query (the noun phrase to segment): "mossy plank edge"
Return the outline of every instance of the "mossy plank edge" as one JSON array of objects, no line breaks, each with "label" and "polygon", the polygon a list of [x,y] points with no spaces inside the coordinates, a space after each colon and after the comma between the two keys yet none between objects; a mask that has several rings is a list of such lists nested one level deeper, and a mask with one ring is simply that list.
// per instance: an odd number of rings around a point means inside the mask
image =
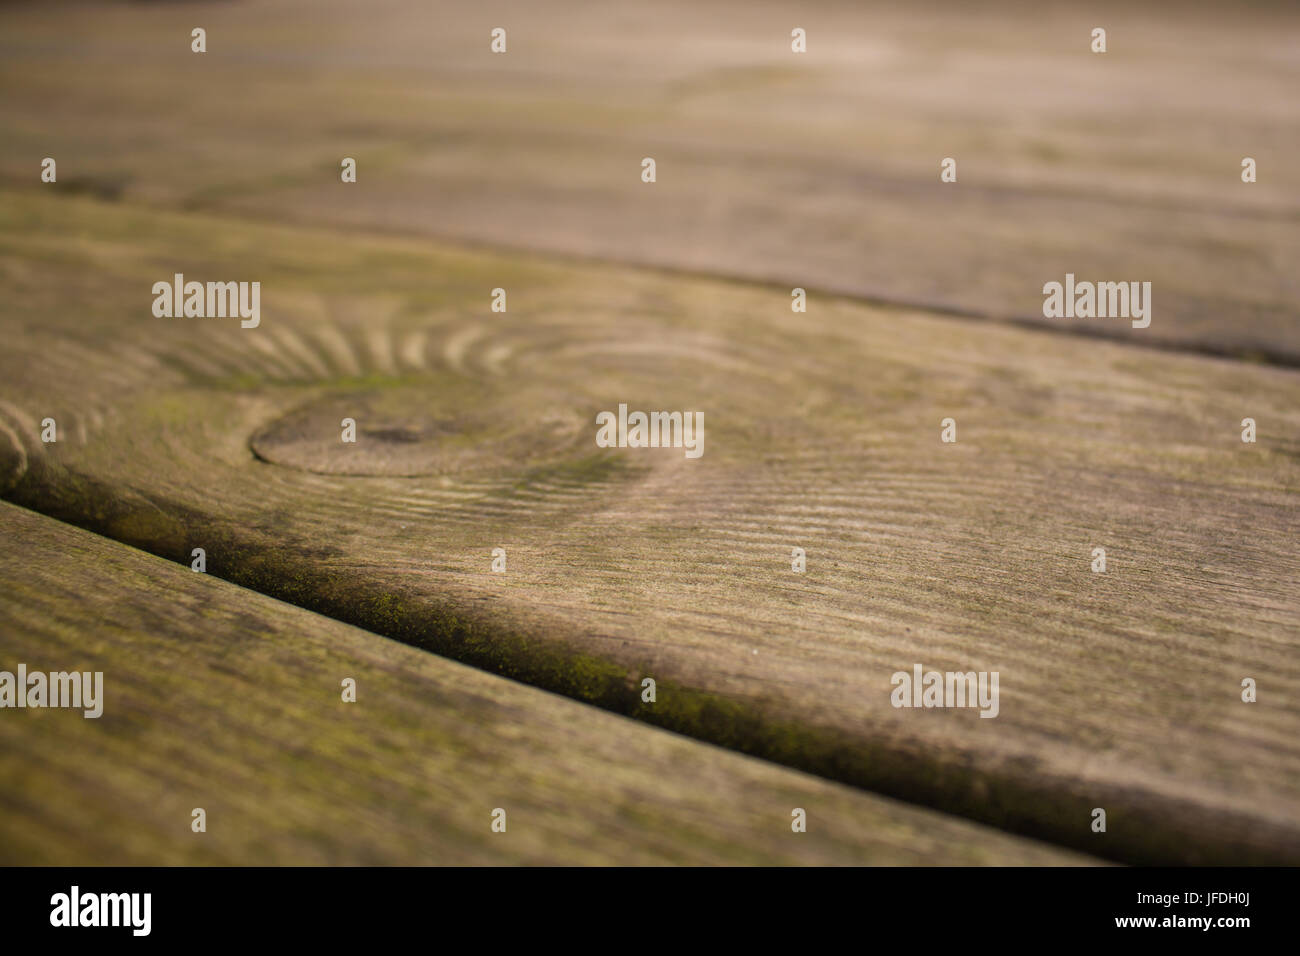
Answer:
[{"label": "mossy plank edge", "polygon": [[[0,710],[0,861],[6,865],[191,864],[1081,864],[1084,857],[736,755],[454,663],[158,559],[11,505],[0,503],[0,669],[103,672],[103,714],[87,720],[78,709]],[[809,814],[807,833],[791,833],[790,813],[797,806]],[[506,809],[506,833],[490,832],[492,810]],[[195,806],[206,810],[206,833],[190,830]],[[341,701],[345,677],[356,680],[357,703]]]}]

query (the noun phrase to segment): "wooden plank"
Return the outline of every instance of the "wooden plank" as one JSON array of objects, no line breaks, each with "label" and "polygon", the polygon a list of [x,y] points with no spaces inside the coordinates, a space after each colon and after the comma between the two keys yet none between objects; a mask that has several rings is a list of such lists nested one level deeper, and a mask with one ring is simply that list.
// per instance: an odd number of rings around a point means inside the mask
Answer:
[{"label": "wooden plank", "polygon": [[[57,156],[64,190],[364,228],[405,231],[712,273],[864,296],[984,317],[1044,324],[1042,286],[1072,273],[1087,281],[1151,281],[1153,315],[1149,329],[1120,320],[1054,319],[1085,334],[1300,363],[1300,289],[1292,275],[1300,253],[1300,180],[1288,173],[1300,148],[1299,7],[1251,4],[1251,9],[1095,4],[1084,14],[1035,4],[912,4],[895,11],[853,6],[728,3],[481,5],[311,0],[203,10],[211,44],[203,56],[189,52],[194,10],[110,4],[79,11],[75,24],[17,4],[0,9],[0,122],[7,134],[0,172],[6,182],[37,190],[40,158]],[[790,53],[790,31],[798,24],[808,31],[808,53]],[[506,55],[488,50],[493,26],[509,28]],[[356,185],[339,182],[344,155],[360,163]],[[1258,183],[1242,183],[1240,163],[1247,155],[1258,161]],[[958,160],[958,183],[939,182],[942,158]],[[1091,53],[1091,30],[1108,28],[1108,53]],[[658,162],[658,182],[641,184],[641,159]]]},{"label": "wooden plank", "polygon": [[[11,292],[0,303],[0,473],[7,498],[180,561],[204,546],[211,573],[449,656],[730,747],[1120,860],[1177,862],[1300,861],[1297,484],[1300,473],[1300,378],[1293,372],[832,301],[793,316],[780,291],[712,281],[150,211],[119,204],[12,195],[0,207],[0,266]],[[172,274],[263,282],[261,326],[244,331],[234,319],[154,319],[150,286]],[[623,402],[632,408],[705,411],[706,451],[595,448],[595,414]],[[891,707],[891,675],[914,668],[1001,673],[1001,714]],[[488,289],[509,289],[509,312],[490,314]],[[940,419],[956,418],[959,442],[940,443]],[[39,441],[42,418],[59,421],[58,443]],[[1258,420],[1259,443],[1241,443],[1242,418]],[[358,443],[340,442],[342,418],[357,419]],[[643,677],[658,680],[658,702],[641,704]],[[807,573],[791,573],[792,547],[807,549]],[[1104,837],[1089,829],[1095,807],[1111,817]],[[1089,571],[1094,547],[1110,554],[1105,574]],[[1258,703],[1239,699],[1245,677],[1259,681]],[[506,549],[507,572],[490,572],[494,547]]]},{"label": "wooden plank", "polygon": [[[4,503],[0,547],[0,670],[101,672],[102,715],[94,719],[68,709],[0,710],[0,864],[51,864],[921,864],[1075,865],[1087,858],[730,753],[456,664],[183,568]],[[791,832],[791,811],[806,810],[807,832]],[[206,832],[191,831],[193,808],[206,810]],[[341,682],[356,680],[357,702],[342,702]],[[506,832],[490,831],[495,808],[506,810]]]}]

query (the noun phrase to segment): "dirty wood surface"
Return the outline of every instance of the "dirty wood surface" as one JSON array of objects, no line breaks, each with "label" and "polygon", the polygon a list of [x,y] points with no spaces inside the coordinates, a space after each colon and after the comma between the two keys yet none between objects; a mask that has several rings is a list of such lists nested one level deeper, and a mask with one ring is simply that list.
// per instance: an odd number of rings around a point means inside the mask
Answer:
[{"label": "dirty wood surface", "polygon": [[[78,710],[17,710],[0,717],[0,863],[7,864],[733,864],[926,864],[1077,865],[1087,858],[715,748],[431,655],[218,580],[8,504],[0,504],[0,586],[0,669],[103,672],[103,715],[89,720]],[[346,676],[357,681],[357,702],[343,703],[339,687]],[[791,809],[806,810],[807,832],[791,832]],[[191,831],[193,808],[206,810],[206,832]],[[506,832],[491,832],[491,814],[505,809]]]},{"label": "dirty wood surface", "polygon": [[[1300,679],[1296,485],[1300,472],[1300,379],[1294,371],[937,317],[926,312],[827,299],[794,316],[782,290],[639,270],[146,209],[128,204],[11,193],[0,206],[0,338],[0,487],[11,500],[179,561],[204,546],[210,573],[432,651],[752,754],[1104,856],[1140,862],[1295,862],[1300,859]],[[258,277],[263,284],[262,326],[245,331],[232,319],[154,319],[150,285],[178,270],[199,278]],[[706,412],[705,455],[691,462],[679,450],[596,449],[593,416],[616,405]],[[890,675],[920,662],[926,669],[1001,672],[1001,714],[891,708]],[[489,312],[489,289],[509,289],[509,312]],[[1259,443],[1242,444],[1239,422],[1258,420]],[[358,443],[340,442],[341,418],[357,419]],[[1108,809],[1108,833],[1090,832],[1093,807]],[[939,422],[956,418],[958,443],[941,444]],[[642,677],[658,680],[658,702],[641,704]],[[1244,677],[1259,680],[1259,703],[1240,701]],[[1093,547],[1109,552],[1106,574],[1089,571]],[[39,441],[44,417],[59,422],[58,443]],[[807,549],[807,573],[791,572],[791,548]],[[492,548],[506,549],[507,573],[490,573]]]}]

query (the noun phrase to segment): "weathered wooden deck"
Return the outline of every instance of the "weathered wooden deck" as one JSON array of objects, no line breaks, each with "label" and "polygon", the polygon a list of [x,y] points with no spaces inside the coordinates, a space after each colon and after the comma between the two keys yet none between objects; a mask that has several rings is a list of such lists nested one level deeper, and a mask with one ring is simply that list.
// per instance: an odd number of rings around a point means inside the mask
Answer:
[{"label": "weathered wooden deck", "polygon": [[[0,8],[0,342],[0,495],[28,510],[2,509],[0,669],[20,659],[102,659],[116,712],[101,719],[0,711],[0,842],[8,862],[1075,862],[1081,857],[1170,863],[1300,862],[1300,517],[1300,287],[1295,279],[1300,188],[1283,170],[1300,145],[1296,11],[1263,8],[1247,16],[1038,15],[945,8],[878,16],[831,4],[796,19],[779,5],[571,8],[446,12],[400,1],[356,11],[347,4],[276,5],[89,8],[72,29],[32,8]],[[1056,326],[1041,317],[1041,285],[1064,276],[1153,282],[1152,327],[1105,319]],[[150,286],[175,274],[262,283],[262,326],[244,331],[236,319],[154,319]],[[594,415],[618,406],[705,411],[705,454],[594,447]],[[892,708],[890,674],[925,669],[1000,671],[1001,714]],[[201,792],[238,824],[196,844],[186,821]],[[349,666],[367,674],[355,712],[333,690]],[[192,547],[207,550],[206,579],[123,546],[188,563]],[[508,842],[487,831],[488,812],[514,799]],[[1110,54],[1086,53],[1095,16],[1110,30]],[[819,809],[805,835],[788,832],[791,806]],[[509,27],[510,53],[488,55],[487,32]],[[208,27],[209,54],[189,53],[191,26]],[[809,29],[809,55],[788,53],[794,25]],[[58,158],[59,183],[38,183],[41,157]],[[339,183],[340,157],[358,158],[358,183]],[[959,182],[939,183],[941,157],[958,158]],[[1260,182],[1239,181],[1243,155],[1260,161]],[[810,290],[808,313],[790,312],[793,285]],[[640,183],[641,157],[658,159],[658,182]],[[358,443],[338,441],[343,417],[357,419]],[[957,419],[958,443],[939,442],[944,417]],[[1244,677],[1259,681],[1258,703],[1240,701]],[[1107,573],[1090,572],[1092,548],[1107,549]],[[58,443],[39,440],[44,417],[58,421]],[[1244,417],[1258,421],[1258,443],[1239,440]],[[807,572],[791,572],[791,548],[807,549]],[[506,549],[507,573],[489,572],[494,547]],[[508,312],[489,310],[495,287],[508,290]]]},{"label": "weathered wooden deck", "polygon": [[[8,597],[0,609],[4,653],[36,667],[59,670],[69,662],[105,673],[109,700],[103,717],[31,711],[0,722],[3,818],[0,862],[75,864],[246,863],[631,863],[1076,864],[1087,859],[672,735],[403,646],[5,504],[0,569]],[[347,676],[357,681],[357,701],[344,704],[340,687]],[[808,813],[807,833],[791,833],[792,809]],[[195,807],[206,810],[206,832],[190,830]],[[505,832],[490,830],[491,813],[505,808]]]}]

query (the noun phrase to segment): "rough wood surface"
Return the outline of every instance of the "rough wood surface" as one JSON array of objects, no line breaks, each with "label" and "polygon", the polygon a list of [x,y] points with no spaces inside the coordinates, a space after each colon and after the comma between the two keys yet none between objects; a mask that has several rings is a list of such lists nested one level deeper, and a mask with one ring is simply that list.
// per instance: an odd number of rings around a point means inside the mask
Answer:
[{"label": "rough wood surface", "polygon": [[[837,291],[991,318],[1044,323],[1042,286],[1069,273],[1091,281],[1151,281],[1154,311],[1151,327],[1137,331],[1122,320],[1059,320],[1089,334],[1299,363],[1300,184],[1292,158],[1300,153],[1300,6],[1090,3],[1085,11],[1042,3],[872,5],[774,2],[438,3],[427,0],[294,0],[248,4],[78,6],[74,22],[36,5],[0,8],[0,174],[7,183],[35,189],[42,156],[60,160],[61,189],[251,215],[468,239]],[[200,20],[210,34],[207,54],[191,54],[188,33]],[[345,155],[358,160],[358,183],[343,188],[338,170]],[[489,52],[489,30],[508,29],[508,53]],[[1089,52],[1094,26],[1108,29],[1108,53]],[[808,54],[790,53],[790,31],[807,29]],[[958,160],[958,183],[939,182],[944,157]],[[641,159],[658,162],[658,182],[640,183]],[[1241,160],[1258,161],[1258,183],[1241,182]]]},{"label": "rough wood surface", "polygon": [[[7,504],[0,504],[0,669],[102,671],[105,712],[95,720],[64,709],[0,711],[0,864],[536,864],[933,864],[1074,865],[1087,858],[724,751],[439,658],[220,581]],[[357,681],[357,703],[343,703],[339,686],[346,676]],[[791,810],[807,811],[807,832],[791,832]],[[191,832],[191,810],[206,810],[207,832]],[[506,832],[490,832],[493,809],[506,809]]]},{"label": "rough wood surface", "polygon": [[[0,486],[10,499],[180,561],[201,545],[212,573],[419,646],[737,749],[1123,861],[1300,862],[1300,680],[1296,486],[1300,471],[1300,377],[1296,372],[829,300],[795,316],[781,291],[731,283],[153,211],[96,201],[10,194],[0,206],[0,338]],[[236,320],[152,318],[150,285],[178,270],[203,278],[258,278],[263,284],[262,327],[241,331]],[[706,412],[705,456],[691,462],[678,450],[597,450],[593,416],[617,405]],[[1002,713],[892,709],[890,675],[918,663],[937,670],[999,670]],[[509,313],[489,313],[489,289],[509,289]],[[339,442],[344,415],[358,419],[357,445]],[[957,419],[959,442],[940,444],[940,419]],[[1241,443],[1239,421],[1258,420],[1259,444]],[[642,676],[659,681],[658,702],[640,703]],[[1091,808],[1108,809],[1108,833],[1090,832]],[[57,419],[61,440],[42,444],[39,421]],[[1242,678],[1259,680],[1259,703],[1240,701]],[[1090,551],[1108,549],[1108,572],[1090,573]],[[508,572],[490,573],[492,548],[507,549]],[[793,546],[808,550],[807,573],[791,573]]]}]

